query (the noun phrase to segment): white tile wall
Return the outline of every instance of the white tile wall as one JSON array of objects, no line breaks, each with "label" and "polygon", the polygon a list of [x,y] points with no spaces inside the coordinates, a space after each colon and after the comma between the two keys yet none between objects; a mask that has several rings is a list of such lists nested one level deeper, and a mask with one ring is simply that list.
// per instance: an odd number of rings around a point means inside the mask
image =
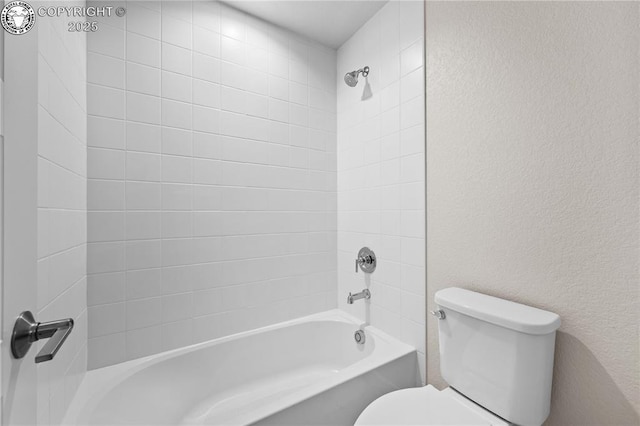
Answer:
[{"label": "white tile wall", "polygon": [[[425,289],[424,142],[424,116],[423,1],[396,1],[388,3],[338,50],[337,68],[338,72],[337,92],[338,130],[337,169],[338,200],[338,306],[418,348],[423,381],[425,377]],[[378,259],[378,269],[369,277],[354,273],[354,260],[361,246],[367,246],[374,250]],[[368,79],[361,78],[356,88],[349,87],[341,80],[344,73],[366,66],[371,67]],[[360,302],[346,305],[346,294],[366,288],[370,288],[372,296],[370,305]],[[315,102],[324,102],[322,98],[309,91]]]},{"label": "white tile wall", "polygon": [[[66,19],[47,18],[38,21],[38,156],[38,260],[37,309],[36,317],[40,322],[73,316],[75,320],[75,328],[53,362],[38,364],[37,409],[38,424],[59,424],[84,375],[87,363],[87,301],[86,294],[87,212],[87,132],[86,71],[87,55],[86,36],[82,33],[68,33]],[[115,61],[101,61],[92,65],[112,69]],[[115,73],[104,81],[105,85],[117,85],[118,77]],[[97,163],[95,172],[103,174],[104,168]],[[89,153],[89,162],[94,163],[93,153]]]},{"label": "white tile wall", "polygon": [[88,235],[89,368],[95,368],[334,307],[336,303],[336,52],[215,2],[143,2],[127,2],[128,13],[124,19],[106,21],[101,30],[88,36]]}]

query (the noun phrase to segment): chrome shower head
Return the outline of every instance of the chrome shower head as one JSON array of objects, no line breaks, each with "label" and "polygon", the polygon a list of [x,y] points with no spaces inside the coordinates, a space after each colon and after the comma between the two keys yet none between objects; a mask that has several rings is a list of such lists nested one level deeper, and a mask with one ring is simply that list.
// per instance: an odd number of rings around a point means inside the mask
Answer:
[{"label": "chrome shower head", "polygon": [[346,74],[345,73],[344,79],[346,84],[351,87],[355,87],[357,85],[358,79],[358,73],[355,71],[353,71]]},{"label": "chrome shower head", "polygon": [[357,85],[358,81],[358,77],[361,72],[364,77],[368,77],[367,76],[369,72],[369,68],[370,67],[366,66],[365,67],[356,71],[355,70],[351,72],[346,73],[344,77],[344,80],[347,85],[351,87],[355,87]]}]

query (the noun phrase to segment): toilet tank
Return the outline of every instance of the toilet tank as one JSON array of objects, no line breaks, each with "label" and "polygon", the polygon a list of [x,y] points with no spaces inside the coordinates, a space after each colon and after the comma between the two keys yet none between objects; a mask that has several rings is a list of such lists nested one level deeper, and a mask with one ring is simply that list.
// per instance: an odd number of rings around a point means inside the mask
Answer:
[{"label": "toilet tank", "polygon": [[449,385],[463,395],[510,422],[520,425],[541,425],[549,415],[556,331],[560,325],[560,318],[557,314],[498,298],[459,288],[448,288],[436,292],[435,302],[445,314],[444,318],[438,321],[441,374]]}]

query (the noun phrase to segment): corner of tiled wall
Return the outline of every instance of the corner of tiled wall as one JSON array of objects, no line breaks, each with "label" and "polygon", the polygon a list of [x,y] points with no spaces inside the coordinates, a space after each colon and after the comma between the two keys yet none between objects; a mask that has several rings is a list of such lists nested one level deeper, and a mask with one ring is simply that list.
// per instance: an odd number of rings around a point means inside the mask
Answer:
[{"label": "corner of tiled wall", "polygon": [[[425,178],[424,65],[423,50],[424,28],[423,1],[390,1],[338,50],[337,71],[339,75],[366,66],[370,67],[369,75],[352,88],[339,79],[337,83],[338,103],[338,306],[417,348],[422,379],[425,379],[426,310],[425,305]],[[374,250],[378,259],[378,269],[370,276],[354,273],[353,265],[359,249],[365,245]],[[347,306],[345,298],[349,291],[358,291],[368,286],[372,293],[370,305],[362,303]]]},{"label": "corner of tiled wall", "polygon": [[86,138],[86,36],[83,32],[73,33],[67,31],[67,20],[62,17],[38,20],[38,114],[38,273],[36,318],[42,321],[71,317],[76,321],[74,329],[53,362],[37,364],[37,418],[38,424],[60,424],[86,370],[87,359],[86,244],[86,185],[87,181]]}]

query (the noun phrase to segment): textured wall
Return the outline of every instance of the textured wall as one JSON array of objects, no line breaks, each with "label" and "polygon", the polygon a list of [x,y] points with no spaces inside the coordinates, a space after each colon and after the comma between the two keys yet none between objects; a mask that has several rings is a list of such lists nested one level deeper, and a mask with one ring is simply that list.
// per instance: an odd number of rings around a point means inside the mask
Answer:
[{"label": "textured wall", "polygon": [[[639,353],[639,281],[638,82],[639,4],[628,2],[542,2],[483,2],[451,3],[427,2],[427,305],[432,309],[434,292],[447,286],[460,286],[557,312],[564,321],[557,336],[553,399],[548,425],[637,425],[640,420]],[[439,375],[437,320],[428,319],[428,381],[444,387]]]},{"label": "textured wall", "polygon": [[[67,17],[38,19],[38,109],[37,116],[38,138],[38,227],[37,312],[33,312],[38,321],[47,321],[70,317],[75,319],[74,330],[52,362],[37,364],[37,419],[39,424],[56,424],[60,422],[86,371],[87,359],[87,323],[86,270],[87,232],[86,224],[87,186],[86,43],[86,34],[67,31]],[[85,5],[83,0],[72,5]],[[46,342],[40,342],[39,349]],[[33,348],[30,357],[35,354]]]},{"label": "textured wall", "polygon": [[[419,1],[393,1],[388,3],[347,41],[338,51],[338,156],[338,306],[416,347],[419,353],[420,366],[424,374],[425,343],[424,194],[424,63],[423,53],[424,17],[423,3]],[[354,272],[354,262],[359,249],[364,246],[372,248],[378,257],[378,267],[372,275]],[[343,80],[344,73],[366,66],[371,68],[367,79],[361,77],[356,87],[348,87]],[[359,301],[352,305],[346,303],[347,293],[361,291],[367,286],[373,294],[370,302]]]},{"label": "textured wall", "polygon": [[335,307],[335,206],[335,52],[216,2],[128,2],[126,18],[105,20],[102,29],[89,35],[88,72],[89,141],[88,168],[89,368],[94,368],[206,340]]}]

